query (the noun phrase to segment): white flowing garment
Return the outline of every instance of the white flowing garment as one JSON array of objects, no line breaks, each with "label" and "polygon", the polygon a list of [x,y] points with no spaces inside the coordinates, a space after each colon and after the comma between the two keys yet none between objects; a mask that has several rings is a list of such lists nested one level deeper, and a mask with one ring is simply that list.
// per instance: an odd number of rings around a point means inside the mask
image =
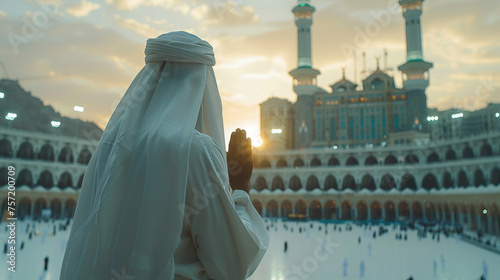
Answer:
[{"label": "white flowing garment", "polygon": [[221,101],[212,67],[215,63],[213,51],[209,43],[187,32],[171,32],[146,41],[146,64],[133,81],[110,119],[99,144],[91,159],[84,176],[70,236],[62,265],[60,279],[134,279],[138,280],[161,279],[245,279],[256,269],[268,246],[269,237],[261,218],[251,204],[248,194],[243,191],[230,191],[225,151]]}]

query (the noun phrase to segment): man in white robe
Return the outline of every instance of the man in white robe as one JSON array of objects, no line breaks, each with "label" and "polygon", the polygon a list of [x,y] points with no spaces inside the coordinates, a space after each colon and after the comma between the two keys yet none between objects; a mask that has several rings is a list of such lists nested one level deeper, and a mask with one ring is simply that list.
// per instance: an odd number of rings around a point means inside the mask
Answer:
[{"label": "man in white robe", "polygon": [[133,81],[110,119],[99,144],[86,170],[59,279],[134,279],[138,280],[161,279],[210,279],[231,280],[246,279],[255,271],[267,248],[269,239],[264,223],[250,201],[248,190],[252,167],[251,143],[243,130],[236,130],[231,136],[228,153],[225,153],[221,103],[212,67],[216,63],[210,44],[187,32],[172,32],[148,40],[146,47],[146,65]]}]

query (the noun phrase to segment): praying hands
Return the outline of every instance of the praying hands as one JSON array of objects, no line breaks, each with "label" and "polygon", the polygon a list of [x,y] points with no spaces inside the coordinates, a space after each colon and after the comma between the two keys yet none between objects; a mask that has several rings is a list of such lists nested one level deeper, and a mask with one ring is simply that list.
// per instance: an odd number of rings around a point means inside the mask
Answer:
[{"label": "praying hands", "polygon": [[228,170],[230,185],[233,190],[243,190],[249,193],[249,181],[253,170],[252,149],[251,139],[246,137],[246,131],[238,129],[231,134],[227,155]]}]

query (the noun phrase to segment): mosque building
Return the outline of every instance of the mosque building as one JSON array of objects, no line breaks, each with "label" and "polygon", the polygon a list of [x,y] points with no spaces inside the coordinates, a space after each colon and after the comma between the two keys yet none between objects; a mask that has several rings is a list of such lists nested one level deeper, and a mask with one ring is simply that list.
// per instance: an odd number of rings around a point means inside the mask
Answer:
[{"label": "mosque building", "polygon": [[[403,77],[403,88],[395,87],[394,78],[379,68],[363,79],[361,87],[343,76],[327,91],[317,86],[319,70],[313,68],[311,57],[311,35],[312,17],[315,9],[307,0],[300,0],[293,10],[298,31],[298,66],[290,72],[297,99],[295,103],[277,98],[271,98],[261,104],[261,137],[264,143],[263,147],[254,149],[254,167],[250,193],[253,204],[262,216],[287,218],[291,215],[301,215],[310,219],[376,221],[442,221],[500,236],[500,104],[491,104],[484,109],[472,112],[455,109],[443,111],[428,109],[425,91],[429,83],[429,70],[433,65],[423,59],[421,36],[422,0],[400,0],[406,22],[407,59],[399,68]],[[3,219],[7,215],[9,188],[9,167],[15,167],[17,217],[40,219],[43,211],[49,209],[51,218],[73,217],[84,172],[98,141],[46,132],[33,132],[4,127],[0,129],[0,199]],[[6,99],[13,93],[5,90],[1,97]]]},{"label": "mosque building", "polygon": [[362,80],[361,86],[343,76],[326,90],[317,86],[317,77],[321,72],[314,68],[311,58],[311,27],[315,9],[308,0],[299,0],[293,11],[298,31],[298,67],[289,72],[293,79],[293,88],[298,97],[295,103],[280,98],[271,98],[260,104],[261,112],[261,135],[263,146],[254,150],[254,170],[251,182],[252,203],[263,216],[272,217],[302,216],[311,219],[369,220],[376,221],[442,221],[493,234],[500,234],[500,127],[500,104],[489,104],[486,108],[472,112],[456,109],[441,111],[427,108],[426,89],[429,85],[429,70],[434,65],[424,59],[421,36],[422,0],[399,0],[405,21],[407,54],[405,62],[398,67],[403,79],[403,87],[398,89],[392,77],[377,65],[377,69]]},{"label": "mosque building", "polygon": [[[315,9],[308,0],[301,0],[293,9],[298,32],[298,66],[288,73],[293,77],[293,88],[298,97],[295,103],[280,98],[270,98],[261,104],[261,137],[269,150],[286,150],[336,146],[341,147],[373,145],[422,143],[438,137],[460,137],[492,131],[500,131],[500,118],[494,114],[500,111],[500,104],[491,104],[486,111],[490,124],[485,126],[470,125],[470,129],[462,129],[451,132],[452,126],[458,126],[459,118],[427,118],[431,116],[441,116],[448,113],[427,108],[426,89],[429,85],[429,70],[434,64],[425,60],[423,55],[421,30],[422,0],[400,0],[406,27],[406,40],[407,52],[406,61],[398,67],[403,79],[403,87],[398,89],[392,76],[382,70],[378,60],[376,70],[363,79],[361,86],[347,79],[344,72],[342,78],[331,85],[328,91],[317,86],[317,77],[321,72],[313,67],[311,56],[311,28]],[[474,123],[473,116],[485,114],[478,112],[472,112],[464,116],[465,123]],[[477,128],[480,131],[470,131]]]}]

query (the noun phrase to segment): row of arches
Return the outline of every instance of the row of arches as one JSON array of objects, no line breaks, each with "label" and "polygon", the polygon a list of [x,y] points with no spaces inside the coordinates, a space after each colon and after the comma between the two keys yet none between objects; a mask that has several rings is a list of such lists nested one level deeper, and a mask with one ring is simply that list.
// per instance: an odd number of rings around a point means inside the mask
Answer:
[{"label": "row of arches", "polygon": [[[471,147],[469,146],[464,147],[459,158],[454,150],[450,148],[441,156],[435,151],[427,155],[418,156],[414,153],[408,154],[405,158],[400,160],[395,156],[391,154],[380,160],[372,155],[367,156],[364,160],[358,160],[356,156],[351,156],[344,162],[344,166],[359,166],[362,162],[365,166],[384,165],[407,164],[418,164],[421,162],[430,163],[446,161],[451,161],[461,159],[471,159],[479,156],[481,157],[494,156],[492,148],[489,144],[484,143],[479,150],[479,154],[477,156]],[[281,157],[276,163],[276,168],[299,167],[307,166],[303,158],[295,158],[291,164],[285,159]],[[341,166],[341,162],[337,157],[333,156],[326,162],[326,166]],[[270,168],[272,163],[267,159],[261,159],[255,166],[259,168]],[[314,157],[309,163],[309,167],[315,167],[324,166],[324,164],[318,157]],[[425,161],[420,158],[424,157]]]},{"label": "row of arches", "polygon": [[[54,175],[49,170],[45,170],[38,175],[38,180],[35,181],[32,172],[26,168],[17,173],[16,184],[19,187],[25,185],[32,188],[36,186],[42,186],[47,189],[49,189],[55,186],[59,187],[60,189],[64,189],[68,187],[75,188],[80,188],[82,183],[84,174],[80,174],[78,181],[74,180],[72,175],[68,171],[64,172],[60,175],[58,180],[56,182]],[[3,167],[4,168],[0,168],[0,186],[5,186],[8,182],[8,173],[7,168]]]},{"label": "row of arches", "polygon": [[[10,158],[14,157],[24,159],[33,160],[56,161],[64,163],[74,163],[75,159],[73,151],[70,147],[65,147],[60,151],[58,155],[55,154],[55,151],[52,145],[47,143],[48,144],[43,145],[38,153],[35,152],[33,146],[30,142],[26,141],[21,144],[15,153],[14,153],[12,145],[10,141],[6,139],[2,139],[0,142],[0,157],[5,157]],[[76,163],[83,164],[88,164],[92,155],[92,154],[88,148],[85,148],[80,151],[76,160]]]},{"label": "row of arches", "polygon": [[397,203],[390,201],[381,202],[377,200],[370,202],[362,200],[354,204],[349,200],[344,200],[338,206],[334,200],[329,200],[322,204],[319,200],[313,200],[307,203],[303,198],[293,202],[289,200],[285,200],[280,203],[276,200],[271,200],[264,206],[257,198],[251,201],[256,209],[263,217],[287,217],[292,214],[300,214],[305,215],[314,220],[330,220],[389,221],[416,221],[420,220],[433,221],[443,221],[467,225],[474,229],[481,229],[485,232],[490,233],[500,233],[500,211],[498,205],[494,204],[488,207],[482,204],[475,206],[474,204],[436,203],[430,202],[422,203],[418,201],[411,203],[404,201]]},{"label": "row of arches", "polygon": [[[311,191],[316,189],[325,190],[333,189],[338,190],[344,190],[349,189],[356,191],[366,189],[372,192],[378,188],[387,191],[393,189],[398,189],[402,191],[406,189],[416,190],[420,187],[426,190],[448,188],[476,186],[485,186],[489,183],[495,185],[500,185],[500,169],[497,166],[490,171],[489,181],[487,180],[482,170],[478,168],[470,176],[464,170],[460,170],[454,178],[451,173],[447,171],[443,173],[441,180],[438,180],[438,177],[432,173],[427,173],[418,186],[414,176],[408,173],[397,179],[391,174],[384,174],[376,181],[372,175],[366,174],[362,177],[360,182],[356,182],[355,178],[350,174],[346,174],[340,183],[334,175],[328,175],[324,180],[323,187],[319,182],[318,178],[314,175],[308,176],[305,186],[305,191]],[[253,188],[258,191],[266,189],[271,191],[280,190],[284,191],[286,188],[282,176],[276,175],[269,185],[267,180],[262,176],[257,177]],[[290,178],[287,188],[293,191],[297,191],[304,188],[301,179],[295,175]]]},{"label": "row of arches", "polygon": [[[47,209],[51,209],[51,218],[55,219],[68,218],[72,218],[74,215],[76,207],[76,199],[70,198],[64,201],[58,198],[51,199],[50,201],[44,198],[38,198],[33,202],[30,198],[24,197],[19,200],[16,206],[16,217],[21,220],[23,220],[29,217],[33,218],[35,220],[41,219],[42,215],[42,210]],[[2,203],[2,209],[1,213],[2,217],[7,209],[8,209],[7,198],[5,198]]]}]

